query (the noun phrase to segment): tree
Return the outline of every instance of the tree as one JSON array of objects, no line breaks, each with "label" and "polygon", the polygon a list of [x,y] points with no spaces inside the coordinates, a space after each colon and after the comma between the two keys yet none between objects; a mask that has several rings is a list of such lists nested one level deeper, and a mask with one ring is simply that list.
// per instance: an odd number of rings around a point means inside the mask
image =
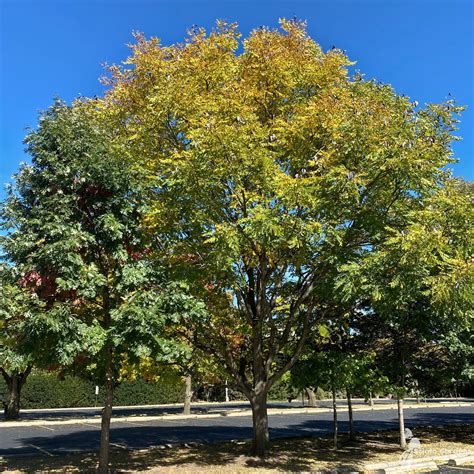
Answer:
[{"label": "tree", "polygon": [[225,361],[226,367],[252,405],[255,454],[265,455],[269,441],[266,400],[269,389],[298,360],[311,325],[322,316],[316,309],[322,297],[314,290],[319,278],[337,265],[369,251],[381,238],[387,225],[396,228],[401,218],[442,178],[444,166],[452,161],[449,146],[457,109],[453,104],[421,108],[385,85],[348,74],[347,67],[352,64],[340,50],[333,49],[325,53],[306,33],[302,22],[281,20],[281,30],[257,29],[243,43],[243,52],[239,55],[240,37],[235,25],[222,22],[208,36],[203,29],[194,29],[184,44],[163,47],[157,38],[147,40],[140,34],[125,67],[112,66],[106,83],[110,86],[100,111],[121,130],[119,134],[131,157],[146,171],[155,191],[155,200],[147,222],[166,252],[173,270],[185,273],[198,297],[205,298],[210,320],[200,326],[203,344]]},{"label": "tree", "polygon": [[32,316],[26,323],[29,342],[42,338],[43,344],[37,356],[47,360],[53,356],[66,366],[74,362],[94,370],[105,386],[106,398],[102,418],[99,471],[108,472],[109,434],[113,400],[113,389],[121,359],[125,353],[131,360],[150,355],[168,360],[178,356],[184,349],[173,342],[171,327],[185,316],[199,314],[200,307],[179,283],[172,284],[162,278],[157,254],[155,260],[146,258],[153,245],[141,224],[145,210],[143,198],[146,194],[138,174],[124,157],[114,142],[114,130],[99,118],[93,101],[78,101],[71,108],[58,101],[41,115],[38,129],[29,133],[25,141],[32,160],[32,165],[24,165],[15,178],[15,185],[10,191],[2,212],[4,225],[10,232],[1,242],[8,258],[16,264],[30,287],[44,303],[48,311]]},{"label": "tree", "polygon": [[305,357],[304,355],[294,367],[292,373],[292,379],[296,386],[302,389],[307,386],[316,385],[331,392],[332,396],[333,422],[333,429],[334,449],[338,448],[338,423],[336,397],[336,392],[340,390],[345,390],[347,380],[343,354],[339,350],[327,348],[323,351],[312,352]]},{"label": "tree", "polygon": [[300,389],[307,387],[320,387],[331,392],[333,399],[333,420],[334,446],[337,450],[337,415],[336,392],[346,393],[349,419],[349,440],[355,440],[355,433],[352,405],[352,396],[356,393],[365,395],[372,390],[382,388],[386,384],[385,379],[374,366],[375,354],[366,348],[361,347],[354,342],[356,336],[348,318],[350,313],[346,313],[337,318],[333,316],[325,325],[320,325],[311,335],[300,358],[291,371],[292,384]]},{"label": "tree", "polygon": [[0,267],[0,327],[1,331],[0,342],[0,371],[7,385],[8,395],[4,403],[4,414],[6,420],[19,419],[21,390],[35,363],[34,353],[22,351],[22,340],[24,336],[24,321],[28,314],[41,311],[41,304],[34,293],[24,290],[19,282],[19,276],[15,274],[15,269],[3,263]]},{"label": "tree", "polygon": [[[386,238],[359,262],[344,266],[340,275],[340,289],[344,288],[345,294],[356,294],[367,306],[360,314],[359,331],[369,337],[377,347],[379,358],[397,393],[400,427],[400,447],[405,448],[403,409],[403,400],[407,387],[419,371],[425,371],[426,367],[420,367],[421,355],[442,348],[442,341],[452,341],[456,326],[458,335],[467,330],[472,332],[473,276],[472,255],[472,186],[457,180],[445,179],[442,184],[419,202],[419,206],[404,216],[404,222],[397,229],[389,228]],[[359,278],[359,286],[352,284]]]}]

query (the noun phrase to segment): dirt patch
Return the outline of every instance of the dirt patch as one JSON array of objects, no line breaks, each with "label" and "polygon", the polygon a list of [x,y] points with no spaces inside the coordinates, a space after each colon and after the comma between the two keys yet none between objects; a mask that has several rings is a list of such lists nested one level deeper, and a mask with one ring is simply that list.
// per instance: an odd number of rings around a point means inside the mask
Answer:
[{"label": "dirt patch", "polygon": [[[271,452],[267,458],[263,460],[248,455],[250,447],[249,442],[228,443],[200,446],[157,448],[136,451],[114,448],[111,452],[111,472],[118,473],[146,472],[155,473],[165,472],[170,473],[205,473],[209,472],[230,473],[240,473],[290,471],[329,471],[336,468],[354,472],[367,463],[399,460],[404,452],[398,447],[398,433],[393,431],[380,431],[378,432],[360,434],[356,442],[351,442],[341,436],[339,449],[334,451],[331,438],[298,438],[274,440],[271,444]],[[412,457],[422,457],[437,456],[474,450],[474,427],[466,424],[446,427],[417,428],[413,433],[421,441],[421,448],[414,452]],[[0,470],[7,473],[44,472],[52,473],[95,472],[97,457],[95,453],[48,457],[5,458],[0,460]]]}]

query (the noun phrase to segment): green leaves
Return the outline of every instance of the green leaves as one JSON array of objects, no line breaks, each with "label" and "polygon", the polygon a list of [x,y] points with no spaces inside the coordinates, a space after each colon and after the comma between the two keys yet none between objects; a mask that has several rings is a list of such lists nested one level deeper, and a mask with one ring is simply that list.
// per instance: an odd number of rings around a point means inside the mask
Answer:
[{"label": "green leaves", "polygon": [[[282,20],[280,31],[264,28],[253,31],[241,45],[236,25],[219,22],[214,31],[194,30],[185,43],[165,47],[155,38],[147,40],[140,34],[124,67],[111,67],[110,89],[104,99],[78,100],[70,107],[58,100],[41,115],[39,126],[24,139],[33,163],[22,166],[1,210],[2,228],[8,233],[0,238],[4,258],[16,265],[17,281],[12,280],[0,310],[0,327],[5,330],[4,344],[15,355],[15,330],[27,330],[31,353],[43,336],[50,348],[48,355],[63,364],[93,359],[113,345],[118,359],[163,358],[166,362],[191,357],[185,336],[221,355],[246,391],[254,374],[269,384],[295,361],[310,326],[315,340],[325,344],[340,343],[344,337],[335,335],[334,328],[352,310],[381,322],[386,331],[419,331],[420,338],[438,335],[433,327],[455,320],[464,328],[473,323],[472,185],[451,179],[444,167],[453,162],[451,144],[461,108],[452,102],[418,107],[390,86],[347,75],[351,62],[339,49],[325,53],[306,33],[304,23]],[[358,373],[366,362],[352,353],[341,356],[329,351],[314,362],[345,375]],[[10,306],[23,322],[12,332]]]},{"label": "green leaves", "polygon": [[14,269],[2,263],[0,266],[0,365],[5,371],[10,372],[24,371],[28,365],[32,364],[36,360],[34,352],[23,346],[26,332],[25,327],[25,322],[44,309],[40,300],[33,294],[21,287],[18,283],[19,276]]},{"label": "green leaves", "polygon": [[[148,182],[122,156],[123,148],[115,138],[117,130],[102,120],[93,101],[77,101],[71,108],[59,101],[42,114],[38,129],[30,133],[25,140],[33,163],[22,168],[16,177],[16,184],[2,208],[3,227],[10,231],[0,242],[7,258],[15,263],[17,272],[23,272],[21,283],[25,289],[17,289],[18,295],[31,295],[41,308],[33,314],[25,313],[14,330],[22,334],[22,343],[40,364],[76,365],[88,370],[102,370],[103,354],[112,346],[117,359],[127,355],[136,361],[149,356],[157,360],[162,356],[168,360],[189,350],[173,342],[173,327],[181,323],[184,316],[201,317],[202,307],[180,288],[164,280],[164,270],[143,224]],[[12,306],[12,295],[7,295],[4,307]]]}]

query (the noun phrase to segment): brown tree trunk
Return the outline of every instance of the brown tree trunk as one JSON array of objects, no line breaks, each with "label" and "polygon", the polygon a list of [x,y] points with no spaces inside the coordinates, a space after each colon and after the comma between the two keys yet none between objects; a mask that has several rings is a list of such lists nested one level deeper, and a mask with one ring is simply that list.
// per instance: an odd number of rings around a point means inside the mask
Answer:
[{"label": "brown tree trunk", "polygon": [[192,387],[192,378],[190,374],[188,374],[185,378],[185,394],[184,401],[183,414],[188,415],[191,413],[191,402],[193,394]]},{"label": "brown tree trunk", "polygon": [[316,400],[316,396],[313,387],[307,387],[306,390],[308,397],[308,403],[309,407],[316,407],[317,405]]},{"label": "brown tree trunk", "polygon": [[104,408],[102,409],[101,432],[99,458],[98,472],[102,474],[108,472],[109,456],[110,432],[110,424],[112,415],[113,399],[113,376],[112,353],[112,349],[109,347],[106,352],[106,369],[105,386],[106,398]]},{"label": "brown tree trunk", "polygon": [[16,420],[19,418],[20,408],[20,400],[21,390],[27,378],[31,371],[31,367],[27,367],[25,371],[21,373],[15,372],[10,376],[3,368],[1,372],[7,385],[8,393],[6,402],[4,402],[4,416],[5,420]]},{"label": "brown tree trunk", "polygon": [[355,435],[354,423],[353,418],[353,414],[352,403],[351,394],[349,390],[346,390],[347,396],[348,411],[349,419],[349,440],[354,441],[356,436]]},{"label": "brown tree trunk", "polygon": [[399,423],[400,446],[402,449],[406,449],[407,444],[406,443],[405,433],[404,420],[403,399],[401,395],[399,394],[398,393],[397,398],[398,413]]},{"label": "brown tree trunk", "polygon": [[4,410],[5,420],[15,420],[19,418],[20,404],[20,396],[21,388],[19,383],[19,379],[18,375],[14,374],[10,378],[9,382],[7,382],[7,386],[8,390],[7,400],[4,404]]},{"label": "brown tree trunk", "polygon": [[337,414],[336,395],[336,391],[334,387],[332,387],[332,392],[333,412],[333,427],[334,445],[334,449],[338,450],[337,449],[338,445],[337,440],[338,442],[338,425]]},{"label": "brown tree trunk", "polygon": [[254,455],[264,457],[268,451],[269,439],[267,405],[267,390],[259,390],[250,399],[252,410],[253,432],[253,436],[252,451]]}]

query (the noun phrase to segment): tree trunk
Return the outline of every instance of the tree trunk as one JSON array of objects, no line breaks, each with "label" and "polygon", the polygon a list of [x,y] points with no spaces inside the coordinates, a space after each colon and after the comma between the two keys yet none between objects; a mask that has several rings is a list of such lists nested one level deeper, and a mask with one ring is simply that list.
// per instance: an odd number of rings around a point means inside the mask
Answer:
[{"label": "tree trunk", "polygon": [[317,405],[316,400],[316,396],[313,388],[311,387],[307,387],[306,390],[308,397],[308,403],[309,407],[316,407]]},{"label": "tree trunk", "polygon": [[19,418],[20,408],[20,400],[21,390],[27,378],[31,371],[31,367],[29,365],[23,373],[14,372],[11,376],[2,368],[1,371],[7,386],[8,391],[6,403],[4,401],[4,414],[5,420],[16,420]]},{"label": "tree trunk", "polygon": [[398,393],[397,399],[398,413],[399,423],[400,445],[401,449],[406,449],[407,444],[406,443],[405,432],[404,421],[403,400],[402,396]]},{"label": "tree trunk", "polygon": [[15,420],[19,418],[20,404],[20,395],[21,389],[18,375],[11,375],[9,382],[7,383],[8,391],[8,397],[6,403],[4,403],[4,410],[5,420]]},{"label": "tree trunk", "polygon": [[109,455],[110,433],[110,423],[112,415],[113,399],[113,377],[112,354],[111,348],[107,348],[107,352],[105,389],[106,393],[106,399],[104,408],[102,409],[101,432],[100,445],[99,460],[98,473],[108,473]]},{"label": "tree trunk", "polygon": [[351,394],[349,390],[346,391],[347,395],[348,410],[349,420],[349,439],[352,441],[356,440],[355,439],[355,431],[354,427],[353,414],[352,403]]},{"label": "tree trunk", "polygon": [[268,449],[269,441],[267,406],[267,392],[264,390],[254,394],[250,400],[252,409],[253,429],[253,438],[252,451],[254,455],[262,457],[266,455]]},{"label": "tree trunk", "polygon": [[338,450],[337,449],[338,425],[337,415],[336,396],[336,392],[334,387],[332,387],[332,392],[333,412],[333,425],[334,445],[334,449]]},{"label": "tree trunk", "polygon": [[374,404],[372,393],[371,391],[369,394],[369,406],[371,406],[371,408]]},{"label": "tree trunk", "polygon": [[183,414],[188,415],[191,413],[191,402],[193,394],[192,387],[192,378],[190,374],[188,374],[185,378],[185,392],[184,403]]}]

